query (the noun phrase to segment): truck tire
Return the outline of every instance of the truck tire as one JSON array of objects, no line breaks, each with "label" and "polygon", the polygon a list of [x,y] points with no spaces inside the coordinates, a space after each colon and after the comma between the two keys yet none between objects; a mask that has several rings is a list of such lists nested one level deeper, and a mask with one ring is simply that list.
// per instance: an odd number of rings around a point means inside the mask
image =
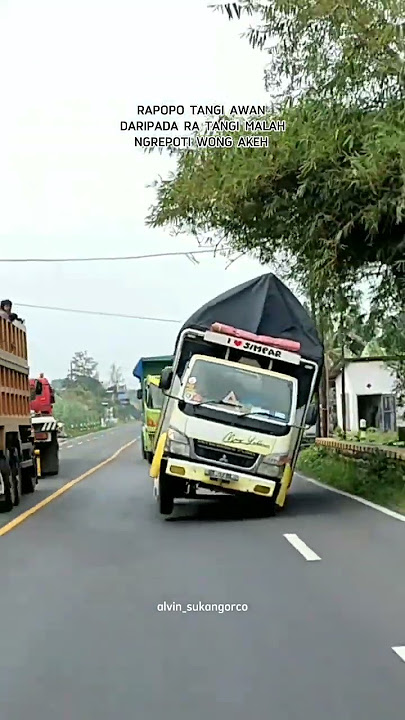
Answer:
[{"label": "truck tire", "polygon": [[275,499],[271,498],[263,498],[262,503],[263,503],[262,508],[263,506],[265,516],[269,517],[273,517],[276,515],[278,507],[275,502]]},{"label": "truck tire", "polygon": [[274,498],[261,497],[257,495],[252,494],[249,498],[249,505],[252,511],[262,516],[267,517],[274,517],[277,511],[277,507]]},{"label": "truck tire", "polygon": [[59,471],[59,445],[56,433],[53,433],[51,442],[46,446],[46,450],[44,449],[41,460],[42,474],[50,476],[54,476],[58,475]]},{"label": "truck tire", "polygon": [[22,476],[19,458],[15,447],[8,452],[8,463],[10,470],[10,479],[13,484],[13,488],[14,492],[13,502],[14,506],[18,506],[20,504],[22,492]]},{"label": "truck tire", "polygon": [[34,457],[33,461],[33,465],[22,469],[22,493],[25,494],[34,493],[38,480],[37,478],[36,461]]},{"label": "truck tire", "polygon": [[161,473],[159,477],[158,499],[159,509],[160,514],[168,516],[172,514],[174,507],[174,496],[172,484],[169,478],[165,473]]},{"label": "truck tire", "polygon": [[141,442],[142,456],[145,461],[147,458],[147,454],[145,449],[143,433],[142,432],[141,438]]},{"label": "truck tire", "polygon": [[6,513],[11,511],[14,505],[14,494],[12,484],[12,477],[11,473],[10,468],[7,461],[2,457],[0,460],[0,473],[2,484],[4,487],[4,493],[0,502],[0,513]]}]

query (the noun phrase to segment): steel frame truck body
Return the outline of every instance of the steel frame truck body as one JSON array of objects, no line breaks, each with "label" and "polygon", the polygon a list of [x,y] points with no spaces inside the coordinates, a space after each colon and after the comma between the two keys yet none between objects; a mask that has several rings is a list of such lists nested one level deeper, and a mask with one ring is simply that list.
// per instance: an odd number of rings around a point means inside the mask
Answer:
[{"label": "steel frame truck body", "polygon": [[[39,453],[41,474],[46,475],[57,475],[59,471],[59,453],[58,428],[57,423],[53,415],[53,406],[55,401],[54,392],[48,380],[41,374],[38,379],[30,379],[31,395],[31,408],[32,422],[34,433],[35,446]],[[38,390],[41,386],[41,394],[36,393],[36,387]]]},{"label": "steel frame truck body", "polygon": [[137,396],[142,402],[142,431],[141,438],[142,456],[151,464],[153,456],[154,438],[158,424],[164,399],[163,393],[159,386],[161,370],[172,361],[172,356],[159,356],[155,357],[141,357],[133,371],[133,375],[140,381],[141,387],[138,391]]},{"label": "steel frame truck body", "polygon": [[22,493],[34,492],[37,482],[37,465],[35,455],[30,410],[30,392],[26,329],[23,324],[17,321],[12,323],[4,317],[0,317],[0,512],[7,512],[20,503]]},{"label": "steel frame truck body", "polygon": [[[164,369],[161,374],[161,386],[166,396],[155,440],[155,452],[150,473],[154,481],[154,492],[162,515],[171,515],[176,497],[195,497],[197,489],[259,500],[270,514],[284,505],[291,484],[304,430],[314,424],[318,410],[310,404],[318,383],[323,359],[323,349],[310,318],[294,296],[278,279],[269,274],[234,289],[216,299],[196,313],[183,327],[178,338],[172,366]],[[246,299],[244,291],[246,286],[252,290],[254,296],[262,295],[261,310],[250,323],[247,315],[242,319],[247,330],[224,324],[222,320],[242,315]],[[284,338],[252,333],[248,326],[282,329]],[[282,319],[280,300],[281,287],[284,299],[282,305],[286,313]],[[231,292],[230,309],[223,301]],[[209,322],[218,313],[221,322]],[[274,305],[268,305],[269,295]]]}]

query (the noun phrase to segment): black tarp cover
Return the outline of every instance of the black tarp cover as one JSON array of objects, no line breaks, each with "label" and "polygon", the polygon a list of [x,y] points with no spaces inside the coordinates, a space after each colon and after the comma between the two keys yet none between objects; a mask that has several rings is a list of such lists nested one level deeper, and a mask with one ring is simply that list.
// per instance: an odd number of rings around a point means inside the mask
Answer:
[{"label": "black tarp cover", "polygon": [[316,331],[313,321],[293,293],[272,273],[267,273],[237,286],[214,298],[192,314],[183,325],[176,342],[177,345],[181,332],[188,328],[207,330],[215,322],[226,324],[256,334],[300,341],[302,357],[316,362],[321,367],[323,363],[323,348]]}]

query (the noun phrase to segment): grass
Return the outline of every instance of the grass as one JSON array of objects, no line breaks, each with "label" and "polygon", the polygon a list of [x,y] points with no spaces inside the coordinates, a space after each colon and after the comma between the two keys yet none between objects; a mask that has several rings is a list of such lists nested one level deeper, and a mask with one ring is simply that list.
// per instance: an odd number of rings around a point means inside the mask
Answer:
[{"label": "grass", "polygon": [[[373,428],[368,428],[365,432],[365,438],[360,438],[360,432],[346,432],[346,441],[351,443],[355,442],[359,442],[364,444],[381,445],[397,447],[405,447],[405,442],[399,442],[398,432],[383,432]],[[335,439],[343,440],[343,432],[338,428],[334,435]]]},{"label": "grass", "polygon": [[[83,428],[69,428],[65,439],[69,439],[106,430],[108,430],[115,427],[124,425],[130,423],[125,423],[125,421],[118,421],[118,423],[104,426],[98,425],[98,426]],[[133,423],[137,422],[136,420],[132,420]]]},{"label": "grass", "polygon": [[340,455],[337,451],[321,446],[313,446],[302,451],[298,460],[297,469],[304,474],[321,482],[336,488],[364,498],[399,512],[405,513],[405,462],[391,459],[378,455],[373,455],[366,459],[356,459]]}]

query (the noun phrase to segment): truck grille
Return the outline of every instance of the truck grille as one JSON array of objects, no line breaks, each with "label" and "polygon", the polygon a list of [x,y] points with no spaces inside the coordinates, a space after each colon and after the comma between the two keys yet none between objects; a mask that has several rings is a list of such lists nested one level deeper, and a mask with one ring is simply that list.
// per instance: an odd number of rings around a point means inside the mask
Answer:
[{"label": "truck grille", "polygon": [[195,439],[194,444],[194,449],[196,456],[202,459],[218,462],[222,464],[227,464],[242,468],[249,469],[253,467],[259,455],[250,452],[226,448],[213,444]]}]

